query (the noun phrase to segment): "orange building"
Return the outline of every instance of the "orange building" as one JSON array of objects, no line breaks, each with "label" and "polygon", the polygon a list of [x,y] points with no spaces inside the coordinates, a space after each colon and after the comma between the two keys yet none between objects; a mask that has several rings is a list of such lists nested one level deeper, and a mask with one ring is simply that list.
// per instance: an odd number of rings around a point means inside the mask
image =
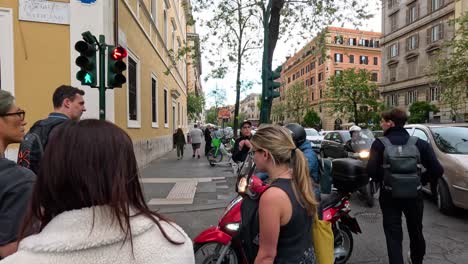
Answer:
[{"label": "orange building", "polygon": [[[372,81],[380,82],[381,78],[380,70],[381,68],[381,51],[379,41],[381,33],[377,32],[363,31],[344,28],[328,27],[325,35],[319,35],[311,41],[295,54],[291,57],[288,57],[286,61],[282,66],[280,96],[274,100],[273,104],[280,103],[285,100],[287,89],[297,82],[303,82],[305,87],[308,91],[309,97],[309,101],[312,107],[319,115],[322,121],[322,128],[326,130],[333,130],[336,119],[340,119],[342,123],[347,123],[346,118],[335,113],[330,113],[323,103],[328,99],[325,98],[326,84],[326,80],[331,76],[349,68],[366,69],[372,73]],[[287,115],[282,118],[276,116],[272,116],[273,122],[286,122],[291,121]],[[325,45],[324,49],[319,45]]]}]

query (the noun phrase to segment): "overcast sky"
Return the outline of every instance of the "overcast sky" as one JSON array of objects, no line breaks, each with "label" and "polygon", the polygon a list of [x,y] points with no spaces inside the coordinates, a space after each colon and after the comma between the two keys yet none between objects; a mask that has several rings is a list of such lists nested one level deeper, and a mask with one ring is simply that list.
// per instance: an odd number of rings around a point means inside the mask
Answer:
[{"label": "overcast sky", "polygon": [[[233,105],[235,102],[235,70],[230,73],[223,79],[211,79],[205,82],[204,78],[211,70],[208,60],[204,57],[208,54],[202,54],[202,85],[207,101],[207,108],[214,105],[214,101],[206,95],[217,86],[226,89],[227,99],[226,104]],[[274,54],[273,65],[273,69],[285,61],[286,56],[291,55],[308,43],[316,34],[312,34],[308,40],[301,40],[303,38],[293,39],[286,41],[282,39],[278,40]],[[251,90],[243,94],[241,92],[241,101],[247,94],[254,93],[261,93],[261,64],[259,65],[246,65],[241,74],[243,80],[248,80],[256,82]],[[381,17],[380,0],[379,4],[369,8],[374,17],[371,19],[363,22],[363,26],[358,29],[377,32],[381,32]],[[210,33],[209,29],[201,27],[198,23],[196,26],[197,33],[202,37]],[[262,51],[261,49],[257,51],[259,60],[261,63]],[[345,25],[345,27],[353,28],[353,25]],[[333,26],[341,27],[341,24],[334,24]],[[195,13],[195,18],[200,15]]]}]

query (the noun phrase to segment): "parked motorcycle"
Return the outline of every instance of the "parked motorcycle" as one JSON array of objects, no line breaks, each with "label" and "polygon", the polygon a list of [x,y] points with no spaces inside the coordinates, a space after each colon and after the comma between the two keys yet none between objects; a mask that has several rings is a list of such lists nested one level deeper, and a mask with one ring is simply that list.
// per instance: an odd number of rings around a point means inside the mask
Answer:
[{"label": "parked motorcycle", "polygon": [[[239,196],[232,200],[225,210],[216,227],[211,227],[205,230],[194,239],[194,246],[196,263],[213,264],[231,264],[240,263],[245,264],[249,263],[246,252],[243,249],[239,233],[241,225],[241,206],[243,197],[247,196],[251,199],[258,199],[260,195],[269,187],[253,174],[254,167],[250,158],[247,159],[250,169],[248,169],[243,166],[239,171],[238,179],[236,187]],[[350,211],[349,202],[350,194],[358,188],[366,184],[366,177],[359,168],[356,168],[356,160],[352,159],[338,159],[333,161],[333,169],[332,173],[334,180],[335,187],[338,190],[322,197],[323,219],[332,223],[332,227],[334,235],[335,257],[335,263],[340,264],[345,263],[350,258],[353,248],[353,238],[351,233],[357,234],[362,232],[356,219],[349,215]]]},{"label": "parked motorcycle", "polygon": [[[345,149],[347,152],[349,157],[360,161],[361,163],[359,166],[366,168],[367,164],[370,154],[370,150],[375,138],[373,134],[370,130],[363,129],[345,145]],[[379,185],[374,182],[370,177],[369,182],[358,190],[359,194],[365,199],[366,203],[369,207],[373,207],[375,202],[375,196],[379,189]]]}]

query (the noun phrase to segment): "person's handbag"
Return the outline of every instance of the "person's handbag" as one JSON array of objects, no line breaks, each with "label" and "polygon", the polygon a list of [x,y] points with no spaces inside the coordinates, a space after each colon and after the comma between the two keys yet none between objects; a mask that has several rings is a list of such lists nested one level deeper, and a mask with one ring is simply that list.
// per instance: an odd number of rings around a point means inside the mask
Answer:
[{"label": "person's handbag", "polygon": [[334,238],[331,223],[326,221],[319,220],[316,212],[314,216],[312,228],[312,239],[315,253],[318,264],[334,264]]}]

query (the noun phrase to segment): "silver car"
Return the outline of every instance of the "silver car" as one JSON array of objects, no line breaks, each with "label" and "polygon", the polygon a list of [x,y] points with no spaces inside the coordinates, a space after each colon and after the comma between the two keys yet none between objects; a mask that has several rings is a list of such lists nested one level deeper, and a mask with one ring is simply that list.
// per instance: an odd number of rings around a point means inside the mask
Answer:
[{"label": "silver car", "polygon": [[437,200],[437,204],[440,211],[446,214],[452,214],[457,206],[468,210],[468,123],[463,123],[457,124],[451,123],[449,124],[418,124],[406,125],[405,127],[409,134],[417,137],[428,142],[434,150],[436,156],[444,169],[444,175],[435,183],[424,186],[423,190],[433,195]]}]

